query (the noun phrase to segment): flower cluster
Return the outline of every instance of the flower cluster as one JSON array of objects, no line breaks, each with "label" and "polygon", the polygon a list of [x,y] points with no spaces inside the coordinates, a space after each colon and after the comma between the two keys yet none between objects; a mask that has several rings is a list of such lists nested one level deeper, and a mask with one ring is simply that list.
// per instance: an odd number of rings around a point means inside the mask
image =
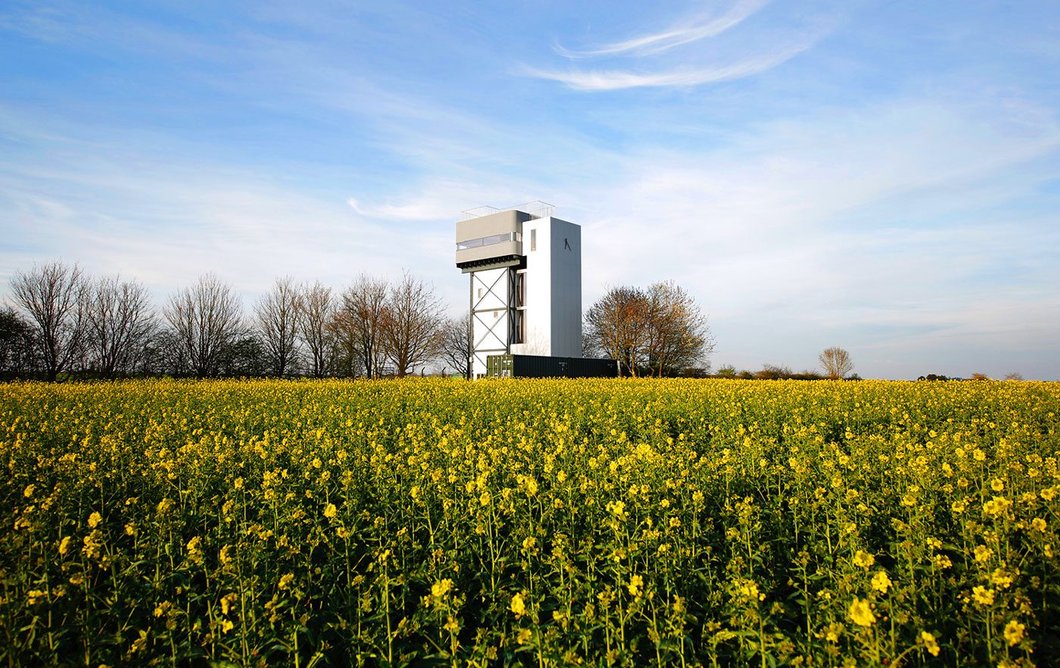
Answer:
[{"label": "flower cluster", "polygon": [[1060,654],[1060,593],[1055,572],[1060,454],[1060,383],[811,383],[704,380],[464,381],[421,379],[407,381],[142,381],[97,385],[0,384],[0,575],[1,663],[39,665],[503,664],[596,665],[1029,665]]}]

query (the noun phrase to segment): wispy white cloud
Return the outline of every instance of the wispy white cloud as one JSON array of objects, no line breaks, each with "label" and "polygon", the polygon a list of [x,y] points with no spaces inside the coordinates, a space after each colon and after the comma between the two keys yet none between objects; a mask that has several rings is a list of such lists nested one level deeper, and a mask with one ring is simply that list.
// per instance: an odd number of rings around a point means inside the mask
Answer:
[{"label": "wispy white cloud", "polygon": [[[559,82],[575,90],[600,91],[650,87],[690,87],[745,78],[771,70],[810,49],[835,28],[838,16],[826,12],[797,17],[786,17],[771,22],[753,21],[756,25],[745,24],[768,4],[769,0],[736,0],[723,14],[700,13],[680,20],[664,30],[636,36],[594,48],[574,49],[556,45],[557,53],[574,61],[566,69],[543,67],[525,67],[522,73],[528,76]],[[580,64],[585,59],[606,59],[612,66],[596,68]],[[612,65],[616,58],[623,64],[618,67]]]},{"label": "wispy white cloud", "polygon": [[639,36],[591,49],[579,50],[567,49],[557,44],[557,51],[567,57],[576,58],[623,54],[632,52],[641,55],[649,55],[661,53],[676,47],[718,35],[736,26],[755,13],[770,0],[738,0],[729,10],[720,16],[709,13],[683,19],[665,30],[658,32]]},{"label": "wispy white cloud", "polygon": [[575,90],[600,91],[648,87],[688,87],[739,79],[764,72],[784,63],[813,46],[813,41],[805,41],[782,47],[770,52],[758,54],[744,60],[724,65],[708,65],[692,68],[681,68],[645,73],[628,70],[583,70],[553,71],[527,68],[526,73],[533,77],[560,82]]},{"label": "wispy white cloud", "polygon": [[401,222],[435,222],[454,218],[462,205],[466,207],[466,198],[461,202],[461,195],[466,196],[470,194],[466,183],[443,180],[433,182],[430,188],[433,192],[418,194],[412,198],[399,203],[385,202],[377,204],[366,203],[353,197],[347,198],[347,203],[358,215],[368,219]]}]

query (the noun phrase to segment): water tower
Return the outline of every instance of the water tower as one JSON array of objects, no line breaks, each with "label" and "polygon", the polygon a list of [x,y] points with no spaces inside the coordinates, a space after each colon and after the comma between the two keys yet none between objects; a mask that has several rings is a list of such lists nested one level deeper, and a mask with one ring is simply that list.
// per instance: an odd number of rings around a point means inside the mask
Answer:
[{"label": "water tower", "polygon": [[582,344],[581,321],[581,226],[552,217],[553,207],[543,202],[534,202],[507,210],[483,207],[464,212],[466,217],[456,224],[456,265],[470,278],[471,370],[473,379],[486,375],[487,356],[508,354],[565,357],[580,357]]}]

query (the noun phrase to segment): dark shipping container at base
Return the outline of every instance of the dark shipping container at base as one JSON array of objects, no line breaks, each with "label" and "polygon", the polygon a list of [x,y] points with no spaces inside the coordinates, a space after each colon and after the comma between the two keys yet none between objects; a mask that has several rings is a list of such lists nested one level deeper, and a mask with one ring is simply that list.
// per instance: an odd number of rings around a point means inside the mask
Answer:
[{"label": "dark shipping container at base", "polygon": [[524,355],[509,354],[487,356],[487,376],[492,377],[569,377],[573,378],[584,377],[617,377],[617,362],[612,359],[582,358]]}]

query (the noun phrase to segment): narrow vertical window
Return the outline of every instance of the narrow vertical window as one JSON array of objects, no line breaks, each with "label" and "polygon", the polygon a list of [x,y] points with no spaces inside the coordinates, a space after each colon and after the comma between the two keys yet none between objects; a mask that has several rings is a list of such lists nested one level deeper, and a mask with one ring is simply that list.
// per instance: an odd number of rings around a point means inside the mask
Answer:
[{"label": "narrow vertical window", "polygon": [[530,237],[530,248],[531,252],[536,251],[536,228],[531,230]]}]

